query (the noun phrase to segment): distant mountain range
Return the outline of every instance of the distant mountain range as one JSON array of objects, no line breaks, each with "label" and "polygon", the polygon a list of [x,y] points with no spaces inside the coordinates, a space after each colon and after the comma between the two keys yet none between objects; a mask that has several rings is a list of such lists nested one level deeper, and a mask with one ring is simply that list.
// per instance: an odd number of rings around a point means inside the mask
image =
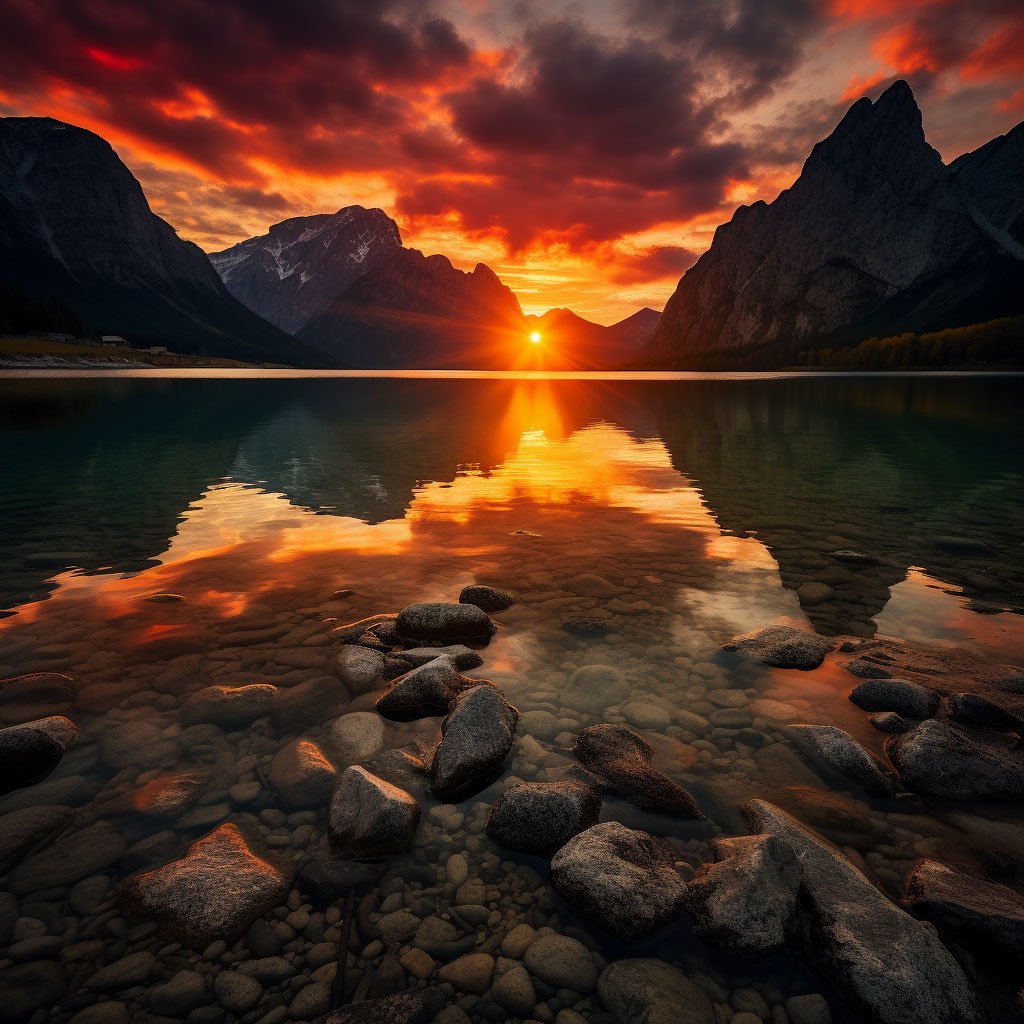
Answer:
[{"label": "distant mountain range", "polygon": [[48,118],[0,118],[0,331],[47,330],[120,335],[139,342],[251,361],[312,362],[315,353],[251,311],[227,292],[202,249],[179,238],[173,228],[152,212],[140,185],[106,141],[91,132]]},{"label": "distant mountain range", "polygon": [[644,354],[645,347],[662,315],[658,311],[645,307],[623,320],[608,326],[592,323],[566,308],[551,309],[541,316],[527,316],[527,331],[541,334],[546,350],[551,350],[557,362],[562,359],[583,368],[613,368],[626,367]]},{"label": "distant mountain range", "polygon": [[650,360],[670,365],[699,365],[724,352],[748,350],[758,366],[792,362],[799,350],[814,345],[851,343],[868,337],[937,330],[1024,313],[1024,125],[947,165],[925,139],[920,112],[908,83],[897,81],[874,102],[858,99],[831,135],[814,147],[796,182],[773,202],[742,206],[716,232],[712,246],[682,278],[653,335],[647,353]]}]

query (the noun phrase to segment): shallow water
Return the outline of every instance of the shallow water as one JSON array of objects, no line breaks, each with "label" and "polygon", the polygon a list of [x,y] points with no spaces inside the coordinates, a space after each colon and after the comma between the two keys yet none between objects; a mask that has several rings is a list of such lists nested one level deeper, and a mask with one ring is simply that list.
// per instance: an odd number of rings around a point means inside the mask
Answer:
[{"label": "shallow water", "polygon": [[[841,653],[812,673],[758,667],[721,653],[717,647],[734,634],[779,621],[827,634],[956,644],[1000,662],[1024,665],[1024,435],[1018,425],[1023,386],[1019,377],[784,377],[632,380],[213,376],[171,380],[154,374],[0,379],[0,678],[36,671],[66,672],[82,681],[70,715],[84,733],[35,798],[38,786],[0,797],[0,812],[54,801],[75,807],[74,829],[110,820],[122,831],[129,852],[96,872],[111,882],[174,855],[225,819],[295,863],[330,857],[322,837],[324,809],[283,813],[264,778],[274,752],[297,735],[324,740],[320,717],[279,728],[265,718],[250,729],[182,731],[177,709],[187,695],[210,684],[270,683],[287,688],[330,672],[331,627],[416,601],[453,600],[473,581],[511,588],[520,603],[494,616],[498,631],[473,674],[493,680],[525,716],[505,776],[455,807],[423,798],[423,821],[411,854],[393,859],[377,896],[450,904],[443,867],[453,854],[467,854],[471,877],[482,876],[495,935],[518,918],[572,932],[608,958],[651,954],[708,977],[727,994],[754,983],[771,1003],[801,992],[825,992],[836,1019],[859,1018],[794,955],[753,965],[712,952],[685,922],[624,948],[587,923],[545,886],[545,861],[508,854],[483,834],[486,810],[510,781],[558,779],[572,762],[570,748],[580,727],[624,720],[655,743],[659,765],[692,793],[710,822],[679,822],[606,797],[602,816],[678,839],[695,864],[707,855],[707,839],[745,831],[738,807],[758,795],[790,809],[868,869],[873,881],[895,898],[911,865],[925,853],[972,864],[994,845],[1024,854],[1017,806],[927,807],[922,814],[866,795],[805,759],[783,731],[792,722],[840,725],[882,757],[882,736],[846,698],[856,680],[841,665]],[[138,950],[153,951],[164,966],[140,983],[111,995],[141,1013],[154,986],[165,980],[158,971],[195,970],[206,976],[252,956],[245,944],[204,956],[204,951],[170,950],[165,937],[126,914],[113,890],[82,913],[68,907],[76,878],[21,896],[20,916],[43,921],[64,949],[92,940],[84,961],[60,955],[65,987],[52,979],[54,1019],[67,1019],[98,996],[87,987],[90,970]],[[171,822],[117,812],[117,801],[173,771],[200,771],[213,777],[196,805]],[[334,924],[313,906],[314,920],[282,944],[294,976],[266,985],[253,1021],[324,979],[304,960]],[[585,664],[614,664],[630,681],[628,699],[609,709],[568,681]],[[430,745],[440,720],[386,726],[383,746],[404,749]],[[565,633],[562,622],[579,614],[602,619],[610,632],[589,640]],[[118,740],[126,725],[155,724],[161,742],[131,750]],[[370,977],[382,958],[360,955],[353,969]],[[212,995],[193,1024],[217,1024]],[[347,712],[371,710],[375,693],[354,698]],[[231,787],[262,783],[247,801],[229,795]],[[147,603],[151,594],[179,594],[182,603]],[[742,743],[738,730],[757,730],[761,747]],[[853,549],[871,560],[846,561],[834,552]],[[584,1017],[600,1011],[592,998],[579,1001]],[[827,584],[832,593],[810,595],[807,584]],[[463,999],[471,1016],[488,1004]]]}]

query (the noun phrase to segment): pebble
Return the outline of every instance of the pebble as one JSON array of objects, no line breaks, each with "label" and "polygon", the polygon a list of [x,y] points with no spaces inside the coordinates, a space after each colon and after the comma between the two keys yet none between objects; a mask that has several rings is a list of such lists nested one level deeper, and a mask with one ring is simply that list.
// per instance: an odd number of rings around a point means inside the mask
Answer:
[{"label": "pebble", "polygon": [[450,983],[459,991],[480,995],[487,991],[490,986],[495,966],[494,958],[484,953],[472,953],[463,956],[444,966],[438,972],[439,981]]},{"label": "pebble", "polygon": [[225,970],[217,974],[213,986],[216,997],[224,1008],[233,1013],[246,1013],[257,1005],[263,993],[263,988],[259,981],[254,978],[232,971]]},{"label": "pebble", "polygon": [[577,940],[568,936],[553,934],[540,937],[528,947],[523,958],[526,967],[530,974],[556,989],[568,989],[585,994],[592,992],[596,986],[599,973],[587,948]]}]

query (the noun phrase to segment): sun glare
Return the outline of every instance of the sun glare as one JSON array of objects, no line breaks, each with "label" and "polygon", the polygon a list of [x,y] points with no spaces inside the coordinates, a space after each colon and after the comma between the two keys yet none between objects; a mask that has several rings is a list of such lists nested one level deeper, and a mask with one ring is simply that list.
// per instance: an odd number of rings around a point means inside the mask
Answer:
[{"label": "sun glare", "polygon": [[534,344],[538,344],[541,342],[542,338],[541,334],[538,332],[532,332],[529,337],[529,340]]}]

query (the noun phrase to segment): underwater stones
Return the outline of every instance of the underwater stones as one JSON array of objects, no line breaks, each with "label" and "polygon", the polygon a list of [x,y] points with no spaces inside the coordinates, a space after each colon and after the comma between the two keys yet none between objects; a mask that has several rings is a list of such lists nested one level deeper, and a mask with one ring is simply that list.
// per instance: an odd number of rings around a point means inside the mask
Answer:
[{"label": "underwater stones", "polygon": [[591,993],[597,984],[599,972],[588,949],[578,940],[566,935],[551,934],[539,937],[525,950],[524,963],[529,973],[555,989],[566,989],[585,994]]},{"label": "underwater stones", "polygon": [[614,628],[610,621],[592,616],[574,616],[564,620],[558,628],[567,633],[584,638],[602,638],[614,632]]},{"label": "underwater stones", "polygon": [[517,603],[518,597],[514,592],[504,589],[478,584],[466,586],[461,592],[459,598],[459,603],[473,605],[488,613],[505,610]]},{"label": "underwater stones", "polygon": [[373,775],[359,766],[351,766],[341,773],[339,783],[331,802],[328,819],[328,827],[333,844],[344,853],[356,856],[380,856],[404,852],[412,845],[420,815],[419,805],[410,794]]},{"label": "underwater stones", "polygon": [[917,683],[895,679],[875,679],[869,679],[855,687],[849,697],[850,701],[865,711],[874,712],[892,711],[911,719],[923,719],[931,717],[938,710],[940,699],[934,692]]},{"label": "underwater stones", "polygon": [[601,974],[597,987],[602,1004],[615,1014],[617,1020],[633,1024],[716,1024],[717,1018],[713,1005],[707,994],[679,971],[657,959],[627,959],[612,962]]},{"label": "underwater stones", "polygon": [[537,994],[529,974],[523,967],[517,966],[508,970],[497,979],[491,989],[490,996],[494,1002],[514,1016],[528,1018],[537,1002]]},{"label": "underwater stones", "polygon": [[164,735],[163,729],[153,722],[145,720],[133,720],[105,727],[100,737],[99,752],[101,763],[112,769],[134,768],[141,769],[172,766],[177,760],[177,740]]},{"label": "underwater stones", "polygon": [[816,582],[807,582],[800,586],[797,591],[798,598],[802,607],[815,607],[832,599],[835,595],[834,589],[827,584]]},{"label": "underwater stones", "polygon": [[843,663],[842,667],[851,674],[859,678],[868,679],[887,679],[892,675],[889,669],[870,660],[864,659],[855,659],[848,662]]},{"label": "underwater stones", "polygon": [[457,697],[441,726],[442,738],[435,751],[431,768],[431,786],[438,799],[456,801],[477,792],[498,776],[512,745],[519,716],[518,711],[492,685],[478,685]]},{"label": "underwater stones", "polygon": [[827,973],[868,1016],[879,1024],[978,1024],[982,1019],[974,994],[959,965],[928,925],[917,920],[887,899],[853,864],[790,815],[763,800],[750,801],[742,810],[753,832],[775,836],[791,848],[801,864],[801,934],[805,954]]},{"label": "underwater stones", "polygon": [[607,665],[585,665],[574,671],[562,698],[572,707],[592,713],[602,712],[609,707],[620,703],[630,696],[630,686],[624,675],[615,667]]},{"label": "underwater stones", "polygon": [[327,744],[333,755],[346,764],[367,761],[379,753],[384,746],[385,724],[378,715],[367,712],[352,712],[336,719],[328,727]]},{"label": "underwater stones", "polygon": [[1024,900],[1013,890],[932,859],[924,859],[908,878],[906,889],[907,903],[913,911],[936,924],[942,934],[988,948],[1015,959],[1024,959]]},{"label": "underwater stones", "polygon": [[316,744],[310,741],[298,739],[286,745],[274,756],[268,778],[271,785],[277,792],[283,805],[291,810],[321,806],[329,798],[337,780],[337,772]]},{"label": "underwater stones", "polygon": [[103,871],[119,861],[127,847],[120,830],[105,824],[95,824],[83,829],[63,836],[55,842],[24,860],[11,873],[8,886],[15,895],[25,895],[43,890],[72,884]]},{"label": "underwater stones", "polygon": [[297,889],[315,903],[326,906],[335,902],[351,890],[361,890],[375,882],[383,869],[383,865],[374,866],[350,861],[313,861],[302,869],[296,877],[295,882]]},{"label": "underwater stones", "polygon": [[350,703],[350,696],[344,684],[335,676],[321,676],[287,688],[278,688],[273,700],[271,719],[274,727],[282,732],[304,727],[311,723],[320,723],[336,716]]},{"label": "underwater stones", "polygon": [[556,891],[586,915],[610,932],[624,939],[634,939],[652,933],[679,916],[685,908],[686,885],[674,867],[675,855],[672,847],[664,841],[614,822],[605,822],[593,826],[570,840],[551,859],[551,880]]},{"label": "underwater stones", "polygon": [[913,790],[934,796],[965,800],[1011,800],[1024,798],[1024,753],[1017,746],[1015,737],[971,730],[947,721],[932,719],[925,721],[909,732],[892,737],[887,742],[887,751],[904,784]]},{"label": "underwater stones", "polygon": [[835,727],[819,725],[795,725],[790,728],[791,734],[799,745],[815,760],[856,783],[867,793],[878,796],[894,796],[896,791],[891,778],[880,761],[867,751],[848,733]]},{"label": "underwater stones", "polygon": [[614,792],[622,796],[638,807],[684,818],[698,818],[703,817],[688,792],[653,766],[654,747],[628,727],[618,724],[603,724],[586,728],[580,734],[572,751],[581,764]]},{"label": "underwater stones", "polygon": [[440,657],[415,668],[396,679],[389,690],[375,702],[375,708],[382,716],[398,721],[407,721],[429,716],[444,714],[459,694],[470,688],[490,684],[485,680],[472,679],[462,675],[451,661]]},{"label": "underwater stones", "polygon": [[382,654],[368,648],[355,645],[347,645],[333,659],[334,670],[351,694],[358,695],[369,692],[382,686],[388,675],[386,660]]},{"label": "underwater stones", "polygon": [[41,672],[0,679],[0,707],[6,720],[22,720],[43,716],[71,703],[75,697],[80,685],[71,677],[57,672]]},{"label": "underwater stones", "polygon": [[78,729],[71,720],[63,716],[51,716],[0,729],[0,793],[4,793],[33,784],[49,775],[60,761],[68,748],[78,736]]},{"label": "underwater stones", "polygon": [[24,807],[0,817],[0,874],[6,873],[9,868],[19,862],[26,853],[66,826],[75,814],[70,807],[58,805]]},{"label": "underwater stones", "polygon": [[250,684],[236,687],[213,685],[200,690],[188,697],[180,709],[179,718],[183,725],[212,724],[228,729],[242,728],[261,718],[270,715],[277,687],[269,684]]},{"label": "underwater stones", "polygon": [[541,854],[553,852],[574,836],[597,823],[600,814],[601,802],[599,794],[581,782],[563,781],[546,783],[525,783],[513,786],[500,795],[490,811],[485,829],[491,839],[508,849]]},{"label": "underwater stones", "polygon": [[179,859],[130,877],[121,884],[121,892],[128,906],[143,920],[156,920],[183,941],[201,950],[218,938],[230,943],[245,932],[254,919],[281,902],[289,890],[290,880],[282,869],[253,853],[241,831],[232,823],[226,823],[190,845]]},{"label": "underwater stones", "polygon": [[0,971],[0,997],[3,1001],[3,1008],[6,1019],[15,1022],[28,1021],[37,1010],[49,1011],[60,1002],[67,990],[64,966],[56,962],[44,960],[7,967]]},{"label": "underwater stones", "polygon": [[398,631],[402,636],[415,640],[473,640],[479,642],[489,640],[496,629],[486,613],[474,604],[442,603],[418,603],[407,606],[399,613],[396,624]]},{"label": "underwater stones", "polygon": [[721,646],[723,650],[743,654],[765,665],[772,667],[811,670],[820,666],[835,645],[832,639],[784,625],[776,624],[736,637]]},{"label": "underwater stones", "polygon": [[483,664],[483,658],[472,648],[459,644],[445,646],[412,648],[397,652],[394,657],[415,667],[422,665],[439,658],[445,658],[457,668],[464,671],[478,667]]},{"label": "underwater stones", "polygon": [[208,783],[206,777],[195,773],[180,773],[151,780],[135,791],[130,800],[131,809],[156,817],[172,818],[177,816],[196,802]]},{"label": "underwater stones", "polygon": [[698,934],[708,943],[735,955],[758,958],[780,951],[791,933],[796,918],[801,869],[791,849],[776,836],[757,835],[713,840],[712,846],[717,861],[702,865],[688,885],[688,906],[696,921]]}]

